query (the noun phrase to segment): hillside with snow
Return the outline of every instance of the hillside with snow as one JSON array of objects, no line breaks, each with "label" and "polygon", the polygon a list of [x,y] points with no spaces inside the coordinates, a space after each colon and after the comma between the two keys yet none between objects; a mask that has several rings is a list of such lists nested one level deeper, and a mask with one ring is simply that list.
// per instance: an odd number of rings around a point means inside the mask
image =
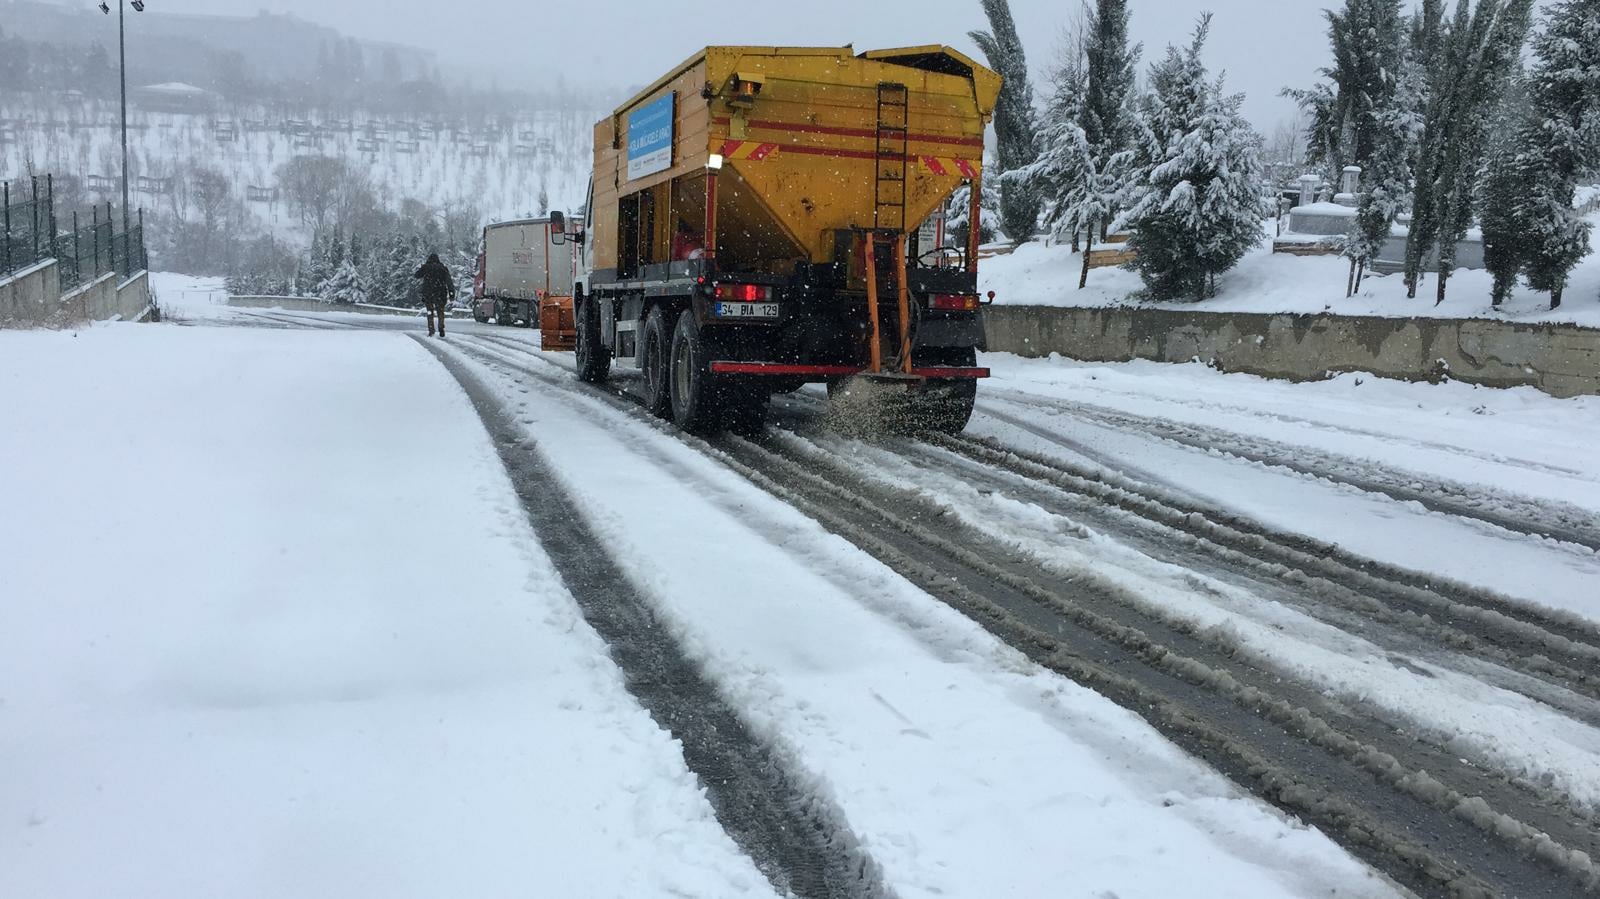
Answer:
[{"label": "hillside with snow", "polygon": [[[204,212],[191,175],[202,168],[219,170],[229,183],[228,200],[241,211],[245,225],[297,243],[309,238],[308,228],[278,189],[278,167],[301,155],[340,158],[370,176],[379,201],[390,208],[412,199],[436,210],[473,206],[488,220],[535,212],[544,194],[551,209],[580,206],[586,184],[593,123],[601,113],[573,108],[535,109],[474,123],[399,119],[365,114],[296,117],[245,106],[228,112],[191,114],[130,109],[130,172],[135,206],[181,218],[196,218]],[[26,103],[0,102],[0,180],[24,179],[33,174],[53,173],[62,209],[120,200],[120,137],[116,104],[93,101]]]}]

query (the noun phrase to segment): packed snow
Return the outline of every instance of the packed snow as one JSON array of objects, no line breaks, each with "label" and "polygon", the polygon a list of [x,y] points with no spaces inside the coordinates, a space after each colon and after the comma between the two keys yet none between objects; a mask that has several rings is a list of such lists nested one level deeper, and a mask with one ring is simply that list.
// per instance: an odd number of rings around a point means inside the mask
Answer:
[{"label": "packed snow", "polygon": [[485,431],[457,387],[422,348],[398,335],[112,324],[74,332],[0,332],[0,389],[6,397],[6,427],[0,429],[0,571],[0,891],[9,896],[315,897],[774,895],[766,880],[723,832],[675,743],[630,697],[600,638],[587,627],[531,531]]},{"label": "packed snow", "polygon": [[[34,894],[85,897],[130,889],[161,895],[507,895],[532,885],[583,895],[772,895],[768,883],[721,829],[677,745],[635,703],[531,532],[485,430],[449,373],[404,333],[404,320],[309,314],[335,330],[258,330],[237,325],[295,325],[229,306],[218,281],[163,274],[153,281],[164,308],[185,327],[113,324],[71,332],[0,333],[0,372],[16,427],[0,435],[1,480],[0,559],[13,584],[0,614],[0,876]],[[1086,895],[1389,896],[1395,889],[1321,835],[1266,807],[1102,697],[1032,664],[969,620],[659,425],[642,421],[571,380],[571,356],[536,353],[537,332],[465,324],[443,344],[488,383],[516,419],[673,634],[752,728],[840,813],[897,896],[1052,894],[1069,882]],[[1163,485],[1362,554],[1596,618],[1600,557],[1590,550],[1489,527],[1340,484],[1072,414],[1073,404],[1339,456],[1354,465],[1447,478],[1498,495],[1600,512],[1600,481],[1585,462],[1600,433],[1596,399],[1558,400],[1533,391],[1399,383],[1356,374],[1302,385],[1160,363],[1088,364],[993,354],[971,433]],[[1597,731],[1441,652],[1406,658],[1241,585],[1171,565],[1032,505],[956,482],[865,444],[847,454],[867,475],[916,488],[1055,571],[1111,579],[1153,611],[1226,636],[1250,657],[1459,750],[1462,758],[1555,786],[1582,808],[1600,808]],[[476,334],[526,342],[526,354]]]},{"label": "packed snow", "polygon": [[1600,620],[1600,555],[1588,549],[1515,533],[1234,456],[1173,444],[1147,433],[1104,426],[1049,405],[1060,399],[1165,420],[1193,422],[1338,454],[1387,472],[1450,476],[1454,480],[1538,503],[1559,502],[1600,516],[1600,480],[1591,463],[1593,446],[1600,440],[1600,397],[1557,399],[1530,388],[1494,389],[1462,384],[1420,385],[1349,373],[1324,382],[1292,383],[1212,370],[1200,364],[1080,363],[1061,359],[1027,360],[1005,354],[984,355],[996,375],[980,394],[980,408],[1012,413],[1024,408],[1044,434],[1022,432],[1000,419],[979,416],[969,433],[999,437],[1009,444],[1068,457],[1179,489],[1283,529],[1303,533],[1385,562],[1444,575],[1524,600]]},{"label": "packed snow", "polygon": [[[549,386],[479,362],[481,355],[468,358],[508,401],[634,580],[654,596],[676,636],[724,688],[755,729],[784,750],[840,808],[899,896],[1050,895],[1067,882],[1086,895],[1323,895],[1335,888],[1350,895],[1387,895],[1391,888],[1363,871],[1318,833],[1286,821],[1178,751],[1134,715],[1025,661],[978,627],[815,523],[659,428],[643,424],[588,393]],[[521,362],[489,347],[489,356]]]}]

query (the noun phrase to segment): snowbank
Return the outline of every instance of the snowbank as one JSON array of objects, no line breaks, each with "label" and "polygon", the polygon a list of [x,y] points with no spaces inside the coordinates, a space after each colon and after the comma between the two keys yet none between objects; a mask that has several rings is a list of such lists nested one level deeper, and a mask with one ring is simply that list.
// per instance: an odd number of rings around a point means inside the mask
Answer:
[{"label": "snowbank", "polygon": [[471,407],[442,369],[409,339],[384,334],[109,325],[75,333],[0,332],[0,383],[8,418],[0,437],[0,789],[0,878],[7,896],[306,897],[773,895],[768,884],[719,827],[675,743],[630,699],[600,640],[584,623],[526,523],[507,477]]},{"label": "snowbank", "polygon": [[[1314,314],[1327,313],[1358,316],[1444,318],[1484,317],[1521,322],[1567,322],[1600,329],[1600,230],[1598,226],[1592,236],[1596,251],[1577,264],[1560,310],[1548,310],[1549,296],[1519,285],[1505,305],[1497,309],[1490,304],[1491,277],[1486,271],[1458,270],[1450,279],[1445,303],[1434,306],[1435,278],[1427,277],[1414,300],[1407,298],[1401,275],[1367,276],[1357,296],[1345,298],[1350,263],[1342,257],[1302,257],[1271,253],[1271,240],[1265,240],[1233,269],[1218,279],[1218,296],[1198,303],[1144,303],[1135,297],[1144,285],[1135,273],[1118,269],[1092,269],[1085,290],[1076,289],[1083,260],[1066,245],[1046,246],[1041,240],[1024,244],[1008,255],[984,259],[980,265],[979,291],[995,290],[997,304],[1098,307],[1124,305],[1196,311]],[[1600,212],[1589,219],[1600,223]]]}]

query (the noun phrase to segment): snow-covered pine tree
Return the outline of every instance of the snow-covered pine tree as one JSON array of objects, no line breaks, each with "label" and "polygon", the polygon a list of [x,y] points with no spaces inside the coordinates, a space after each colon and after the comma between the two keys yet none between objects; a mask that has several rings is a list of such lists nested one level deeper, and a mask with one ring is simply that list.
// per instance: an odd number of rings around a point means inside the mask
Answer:
[{"label": "snow-covered pine tree", "polygon": [[371,298],[371,288],[365,276],[350,259],[346,258],[323,287],[321,294],[322,299],[339,304],[352,304],[369,302]]},{"label": "snow-covered pine tree", "polygon": [[1423,128],[1429,101],[1430,75],[1440,41],[1444,36],[1443,20],[1444,0],[1423,0],[1421,7],[1410,18],[1408,26],[1409,35],[1398,85],[1399,103],[1409,116],[1407,151],[1408,170],[1414,173],[1417,169]]},{"label": "snow-covered pine tree", "polygon": [[[999,174],[1027,166],[1037,158],[1036,125],[1032,89],[1023,46],[1017,33],[1008,0],[980,0],[991,27],[991,31],[973,31],[968,34],[984,53],[991,67],[1003,77],[1003,84],[994,114]],[[1040,210],[1040,201],[1031,188],[1023,184],[1001,182],[1000,219],[1007,236],[1019,243],[1033,236]]]},{"label": "snow-covered pine tree", "polygon": [[384,302],[398,306],[411,306],[411,295],[414,282],[413,273],[421,261],[413,259],[413,252],[410,245],[410,237],[404,231],[396,230],[390,235],[386,256],[386,276],[383,282],[385,295]]},{"label": "snow-covered pine tree", "polygon": [[1329,14],[1331,30],[1344,32],[1342,57],[1348,62],[1339,93],[1353,93],[1348,103],[1350,160],[1346,163],[1363,168],[1358,212],[1346,241],[1345,254],[1350,258],[1352,272],[1348,292],[1356,290],[1366,264],[1387,240],[1392,222],[1409,184],[1408,145],[1412,126],[1411,115],[1400,92],[1400,78],[1405,68],[1406,42],[1398,0],[1348,0],[1343,18]]},{"label": "snow-covered pine tree", "polygon": [[1408,144],[1412,130],[1410,100],[1402,91],[1401,79],[1406,73],[1408,33],[1401,20],[1400,0],[1347,0],[1341,11],[1325,11],[1334,64],[1320,71],[1327,81],[1308,90],[1289,90],[1284,93],[1298,101],[1307,119],[1307,161],[1322,168],[1329,181],[1337,181],[1346,165],[1362,167],[1361,203],[1344,248],[1351,262],[1347,293],[1355,291],[1363,264],[1382,245],[1410,177]]},{"label": "snow-covered pine tree", "polygon": [[1055,240],[1077,240],[1079,234],[1087,236],[1079,288],[1085,287],[1088,271],[1089,247],[1113,216],[1114,205],[1121,196],[1121,175],[1131,154],[1124,152],[1112,157],[1106,169],[1102,171],[1085,131],[1072,121],[1060,120],[1050,123],[1041,135],[1045,150],[1033,165],[1007,174],[1006,179],[1028,180],[1049,190],[1044,223]]},{"label": "snow-covered pine tree", "polygon": [[1184,51],[1170,45],[1164,58],[1150,72],[1151,93],[1143,99],[1141,111],[1142,157],[1148,175],[1139,179],[1123,221],[1133,229],[1128,245],[1136,255],[1128,267],[1139,272],[1152,299],[1204,298],[1214,292],[1215,276],[1229,269],[1262,238],[1261,223],[1259,139],[1239,112],[1243,95],[1223,95],[1221,79],[1210,81],[1201,57],[1210,26],[1210,14],[1201,17],[1190,45]]},{"label": "snow-covered pine tree", "polygon": [[1520,147],[1529,117],[1524,104],[1503,103],[1496,117],[1480,180],[1480,223],[1483,235],[1485,266],[1493,278],[1491,296],[1493,305],[1498,306],[1508,297],[1528,257],[1527,199],[1530,189],[1530,169]]},{"label": "snow-covered pine tree", "polygon": [[1087,72],[1086,44],[1088,39],[1087,9],[1083,9],[1077,19],[1064,28],[1058,46],[1058,60],[1050,71],[1051,93],[1044,108],[1037,137],[1039,155],[1031,164],[1000,175],[999,185],[1013,184],[1034,190],[1041,202],[1041,220],[1047,234],[1058,241],[1070,241],[1074,253],[1079,250],[1082,223],[1074,218],[1072,228],[1061,227],[1067,195],[1074,175],[1077,143],[1065,144],[1060,139],[1067,125],[1076,131],[1084,115]]},{"label": "snow-covered pine tree", "polygon": [[[1134,116],[1136,69],[1143,45],[1128,43],[1129,12],[1126,0],[1097,0],[1085,53],[1086,67],[1081,123],[1087,142],[1093,153],[1096,172],[1104,179],[1126,168],[1115,161],[1130,149],[1134,133],[1130,120]],[[1124,185],[1118,185],[1108,200],[1107,215],[1098,218],[1099,237],[1104,240],[1113,216],[1119,212],[1119,195]]]},{"label": "snow-covered pine tree", "polygon": [[1560,306],[1571,268],[1589,252],[1591,225],[1572,208],[1577,176],[1600,165],[1600,0],[1558,0],[1545,10],[1545,30],[1532,41],[1536,62],[1530,85],[1533,120],[1522,134],[1521,150],[1530,171],[1526,210],[1528,241],[1527,276],[1530,287],[1550,293],[1552,310]]},{"label": "snow-covered pine tree", "polygon": [[1475,11],[1466,0],[1458,0],[1455,17],[1447,32],[1437,40],[1437,60],[1430,70],[1428,107],[1419,151],[1413,198],[1413,218],[1407,244],[1406,275],[1409,296],[1414,296],[1425,257],[1436,249],[1439,260],[1436,304],[1444,299],[1448,278],[1454,267],[1456,246],[1470,227],[1476,205],[1476,183],[1487,141],[1486,125],[1527,33],[1533,0],[1478,0]]}]

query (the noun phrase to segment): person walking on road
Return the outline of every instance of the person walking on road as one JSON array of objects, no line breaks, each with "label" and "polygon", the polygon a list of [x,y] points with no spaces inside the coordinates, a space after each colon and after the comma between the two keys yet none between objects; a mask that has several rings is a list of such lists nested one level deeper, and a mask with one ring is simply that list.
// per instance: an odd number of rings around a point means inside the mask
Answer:
[{"label": "person walking on road", "polygon": [[414,273],[414,277],[422,280],[421,295],[426,309],[429,336],[435,336],[435,319],[437,316],[437,335],[442,338],[445,333],[445,315],[448,302],[455,299],[457,290],[449,269],[443,264],[436,253],[430,255],[425,263]]}]

